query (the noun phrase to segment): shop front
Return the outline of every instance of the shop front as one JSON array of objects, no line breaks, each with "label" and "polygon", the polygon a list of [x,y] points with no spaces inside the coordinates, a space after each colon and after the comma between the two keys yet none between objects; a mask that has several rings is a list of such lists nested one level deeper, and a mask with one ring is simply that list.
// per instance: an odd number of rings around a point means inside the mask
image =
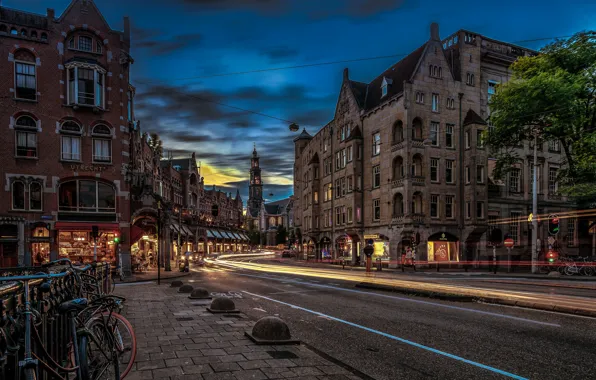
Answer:
[{"label": "shop front", "polygon": [[320,243],[320,252],[318,252],[318,259],[323,260],[328,260],[332,259],[332,254],[334,254],[330,251],[332,250],[331,240],[329,237],[325,236],[321,238]]},{"label": "shop front", "polygon": [[427,246],[428,258],[428,262],[443,263],[455,263],[459,262],[459,239],[455,236],[447,232],[439,232],[429,236]]},{"label": "shop front", "polygon": [[[55,222],[55,228],[58,232],[58,254],[59,258],[67,258],[74,262],[77,262],[85,264],[93,262],[96,253],[98,262],[104,262],[115,263],[117,258],[117,239],[120,233],[118,223],[95,223],[73,222]],[[98,237],[94,238],[92,232],[94,227],[97,227],[98,233]]]},{"label": "shop front", "polygon": [[51,242],[50,235],[50,231],[47,224],[43,223],[36,223],[30,226],[31,231],[30,244],[33,265],[39,265],[46,263],[50,261]]},{"label": "shop front", "polygon": [[156,265],[156,262],[158,249],[157,218],[151,215],[143,215],[134,220],[132,229],[131,240],[131,263],[133,271],[134,271]]},{"label": "shop front", "polygon": [[4,268],[9,267],[16,267],[19,263],[19,224],[23,225],[23,221],[20,221],[20,223],[14,222],[12,217],[8,217],[4,218],[0,218],[0,267]]},{"label": "shop front", "polygon": [[302,245],[303,249],[302,250],[304,257],[307,261],[310,257],[315,258],[315,244],[314,240],[310,237],[306,236],[303,240]]}]

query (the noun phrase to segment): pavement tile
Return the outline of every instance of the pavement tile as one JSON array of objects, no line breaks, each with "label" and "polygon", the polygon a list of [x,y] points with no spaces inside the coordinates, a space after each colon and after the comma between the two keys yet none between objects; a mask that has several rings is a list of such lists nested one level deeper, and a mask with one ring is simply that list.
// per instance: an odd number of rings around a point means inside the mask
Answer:
[{"label": "pavement tile", "polygon": [[263,360],[252,360],[248,361],[244,361],[238,363],[242,368],[246,370],[263,368],[270,367],[270,365]]},{"label": "pavement tile", "polygon": [[203,355],[202,350],[180,350],[175,352],[178,358],[198,357],[202,356],[206,356],[208,355]]},{"label": "pavement tile", "polygon": [[233,373],[237,380],[261,380],[268,379],[268,378],[264,373],[257,369],[258,370],[253,370],[237,371]]},{"label": "pavement tile", "polygon": [[226,352],[222,349],[200,349],[199,351],[205,356],[220,356],[226,355]]},{"label": "pavement tile", "polygon": [[132,370],[127,376],[126,379],[129,380],[138,380],[153,379],[153,375],[151,370],[136,371]]},{"label": "pavement tile", "polygon": [[236,371],[242,369],[237,363],[233,362],[223,362],[221,363],[212,363],[210,364],[212,369],[216,372]]},{"label": "pavement tile", "polygon": [[150,358],[151,360],[168,359],[176,358],[176,356],[175,352],[158,352],[154,353],[150,353]]},{"label": "pavement tile", "polygon": [[317,366],[317,368],[323,372],[328,375],[337,375],[335,374],[343,375],[347,375],[351,374],[350,372],[343,368],[338,366],[332,365],[326,365],[322,366]]},{"label": "pavement tile", "polygon": [[243,353],[243,357],[244,356],[249,360],[257,360],[261,359],[263,360],[268,359],[272,359],[271,355],[266,352],[260,351],[256,351],[258,352],[247,352]]},{"label": "pavement tile", "polygon": [[140,371],[147,370],[152,370],[156,369],[165,368],[165,364],[164,360],[152,360],[148,361],[145,361],[137,363],[136,364],[136,370]]},{"label": "pavement tile", "polygon": [[286,359],[269,359],[264,361],[271,367],[296,367],[296,364],[291,361],[292,360]]},{"label": "pavement tile", "polygon": [[243,355],[237,354],[233,354],[235,355],[231,355],[221,356],[220,358],[221,362],[236,362],[245,361],[246,359]]},{"label": "pavement tile", "polygon": [[193,358],[193,362],[196,364],[205,364],[218,363],[222,363],[221,358],[226,358],[223,356],[206,356],[204,357],[197,357]]},{"label": "pavement tile", "polygon": [[[199,374],[185,374],[183,375],[179,375],[170,377],[170,380],[203,380],[203,377]],[[128,380],[128,376],[126,379]]]},{"label": "pavement tile", "polygon": [[238,379],[234,376],[232,372],[218,372],[220,373],[216,373],[204,374],[202,375],[204,380],[236,380]]},{"label": "pavement tile", "polygon": [[152,371],[154,380],[155,379],[161,378],[165,378],[169,379],[170,376],[178,375],[182,375],[183,373],[181,368],[179,367],[170,367],[172,368],[168,368],[156,369]]},{"label": "pavement tile", "polygon": [[295,367],[290,370],[300,376],[305,376],[310,375],[314,376],[323,375],[325,374],[317,368],[315,367]]},{"label": "pavement tile", "polygon": [[194,365],[192,358],[188,357],[184,357],[186,358],[179,358],[167,359],[165,360],[166,366],[167,367],[171,367],[189,365]]},{"label": "pavement tile", "polygon": [[182,370],[184,374],[198,374],[213,373],[213,371],[209,364],[196,364],[194,365],[186,365],[182,366]]}]

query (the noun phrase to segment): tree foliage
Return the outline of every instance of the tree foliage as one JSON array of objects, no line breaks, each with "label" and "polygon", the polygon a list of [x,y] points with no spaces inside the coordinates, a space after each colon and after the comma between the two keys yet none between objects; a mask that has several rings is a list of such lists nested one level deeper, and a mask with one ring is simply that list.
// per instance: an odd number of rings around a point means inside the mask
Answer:
[{"label": "tree foliage", "polygon": [[560,192],[577,198],[596,197],[596,31],[579,33],[568,39],[555,42],[543,48],[539,55],[519,58],[512,66],[512,77],[510,81],[499,86],[489,105],[490,113],[489,122],[495,128],[488,134],[487,141],[497,162],[493,174],[496,179],[503,179],[514,163],[521,161],[519,146],[528,141],[532,141],[536,132],[540,143],[549,142],[551,147],[560,146],[562,160],[558,176]]},{"label": "tree foliage", "polygon": [[279,226],[276,233],[276,245],[283,244],[285,244],[287,239],[288,233],[285,227],[282,225],[283,226]]}]

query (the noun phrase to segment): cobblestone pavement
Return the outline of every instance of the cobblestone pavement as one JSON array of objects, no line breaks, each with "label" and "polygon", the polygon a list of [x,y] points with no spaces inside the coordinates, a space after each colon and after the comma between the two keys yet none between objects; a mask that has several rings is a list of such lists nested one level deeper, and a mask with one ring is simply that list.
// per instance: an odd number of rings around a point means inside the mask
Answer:
[{"label": "cobblestone pavement", "polygon": [[181,379],[205,380],[288,379],[321,380],[362,379],[345,369],[326,360],[304,346],[262,346],[254,344],[244,336],[244,331],[252,329],[255,322],[243,314],[230,315],[212,314],[206,311],[209,302],[189,299],[187,294],[179,294],[176,289],[162,283],[159,287],[155,284],[143,284],[118,287],[115,293],[127,297],[125,315],[134,327],[138,344],[138,351],[135,366],[127,378],[131,380],[160,379],[176,380]]}]

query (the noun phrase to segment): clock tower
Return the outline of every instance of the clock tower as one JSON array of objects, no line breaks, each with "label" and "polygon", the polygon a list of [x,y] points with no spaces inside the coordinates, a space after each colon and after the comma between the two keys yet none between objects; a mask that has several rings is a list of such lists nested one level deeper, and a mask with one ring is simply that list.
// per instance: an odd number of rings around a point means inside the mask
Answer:
[{"label": "clock tower", "polygon": [[261,169],[259,166],[259,157],[256,148],[256,144],[255,144],[252,155],[251,160],[250,176],[249,191],[249,198],[247,203],[247,207],[253,209],[260,209],[263,199],[262,189],[263,187],[261,173]]}]

